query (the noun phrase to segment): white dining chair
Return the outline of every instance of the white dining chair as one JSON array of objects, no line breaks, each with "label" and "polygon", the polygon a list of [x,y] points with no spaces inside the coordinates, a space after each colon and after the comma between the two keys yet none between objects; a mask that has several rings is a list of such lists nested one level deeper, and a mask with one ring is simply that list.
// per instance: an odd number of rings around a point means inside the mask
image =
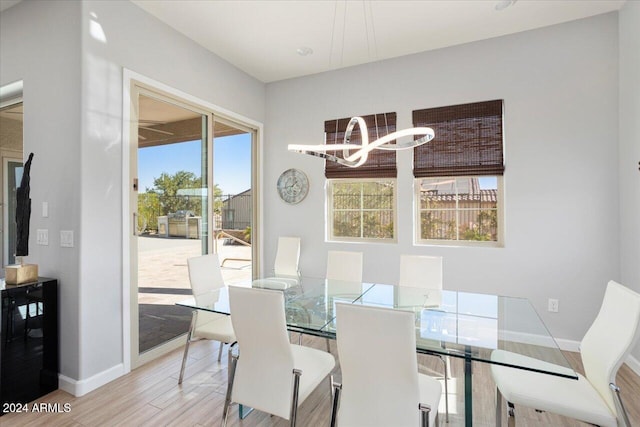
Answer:
[{"label": "white dining chair", "polygon": [[274,266],[274,272],[275,276],[294,277],[298,277],[300,274],[299,267],[300,249],[301,239],[298,237],[279,237]]},{"label": "white dining chair", "polygon": [[[565,416],[603,427],[631,426],[619,393],[619,389],[615,384],[616,373],[638,338],[640,325],[640,294],[633,291],[611,280],[607,286],[601,308],[595,320],[581,341],[580,349],[585,375],[578,374],[578,380],[491,364],[491,373],[497,386],[496,425],[500,427],[503,407],[502,400],[506,398],[510,425],[515,427],[515,412],[514,405],[520,405]],[[535,367],[546,363],[525,356],[502,350],[494,350],[491,360],[498,363],[514,363],[531,364]]]},{"label": "white dining chair", "polygon": [[[326,270],[327,290],[328,294],[333,296],[348,295],[362,292],[363,258],[363,252],[341,251],[330,250],[327,254],[327,266]],[[326,349],[330,353],[330,340],[326,338]]]},{"label": "white dining chair", "polygon": [[[443,258],[439,256],[405,255],[400,255],[400,268],[398,285],[402,286],[422,288],[434,290],[443,290]],[[436,355],[442,361],[444,370],[445,406],[445,421],[449,422],[448,384],[450,376],[450,369],[448,356]]]},{"label": "white dining chair", "polygon": [[417,287],[421,288],[438,289],[443,289],[443,260],[441,256],[404,255],[401,255],[400,260],[399,286]]},{"label": "white dining chair", "polygon": [[254,281],[254,286],[260,286],[269,289],[278,289],[283,290],[299,284],[300,272],[299,268],[300,248],[301,239],[298,237],[279,237],[274,264],[274,276],[261,278]]},{"label": "white dining chair", "polygon": [[285,320],[284,297],[281,291],[230,286],[229,291],[231,317],[238,341],[238,355],[233,355],[230,348],[230,364],[229,379],[221,424],[225,427],[231,403],[235,402],[289,420],[291,426],[295,426],[298,407],[329,374],[335,366],[335,359],[331,354],[315,349],[294,344],[290,344]]},{"label": "white dining chair", "polygon": [[436,379],[418,373],[416,349],[415,318],[413,312],[345,303],[336,303],[337,342],[342,376],[341,383],[335,384],[331,418],[331,426],[350,427],[360,426],[375,427],[409,427],[437,425],[437,411],[441,394],[441,385]]},{"label": "white dining chair", "polygon": [[[210,312],[203,310],[194,310],[186,341],[178,384],[182,384],[190,344],[192,340],[205,339],[219,341],[218,362],[220,362],[224,344],[229,344],[236,341],[230,317],[227,315]],[[225,286],[221,272],[219,260],[217,254],[209,254],[187,259],[190,287],[198,305],[207,305],[214,298],[218,297],[217,290]]]},{"label": "white dining chair", "polygon": [[358,283],[362,283],[363,267],[363,252],[345,251],[338,251],[330,250],[327,254],[327,260],[326,279],[328,280]]}]

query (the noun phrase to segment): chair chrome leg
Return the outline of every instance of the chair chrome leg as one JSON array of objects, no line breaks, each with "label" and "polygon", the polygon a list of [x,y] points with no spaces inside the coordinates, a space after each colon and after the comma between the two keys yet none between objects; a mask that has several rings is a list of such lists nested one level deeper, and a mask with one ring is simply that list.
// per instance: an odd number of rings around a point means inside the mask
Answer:
[{"label": "chair chrome leg", "polygon": [[610,383],[609,386],[613,393],[614,397],[614,401],[619,421],[621,421],[623,427],[632,427],[627,413],[622,401],[620,394],[620,389],[615,383]]},{"label": "chair chrome leg", "polygon": [[496,386],[496,427],[501,427],[502,423],[502,408],[503,402],[502,395],[499,389]]},{"label": "chair chrome leg", "polygon": [[331,414],[330,423],[330,427],[336,427],[340,402],[340,396],[342,387],[340,383],[335,383],[333,380],[333,376],[331,376],[332,388],[333,399],[332,400]]},{"label": "chair chrome leg", "polygon": [[230,345],[229,352],[229,373],[227,390],[225,400],[222,417],[222,427],[226,427],[228,415],[231,404],[231,399],[237,361],[239,356],[237,355],[233,355],[232,352],[233,347]]},{"label": "chair chrome leg", "polygon": [[293,369],[293,389],[291,402],[290,417],[290,427],[295,427],[297,414],[298,400],[299,387],[300,377],[302,375],[302,371],[298,369]]},{"label": "chair chrome leg", "polygon": [[193,329],[194,331],[197,316],[197,312],[195,309],[192,313],[192,318],[187,336],[183,357],[179,379],[178,384],[182,384],[189,348],[190,342],[192,337]]},{"label": "chair chrome leg", "polygon": [[331,353],[330,342],[328,338],[325,339],[326,343],[326,349],[328,353]]},{"label": "chair chrome leg", "polygon": [[217,361],[220,363],[221,361],[221,357],[223,349],[224,343],[222,342],[220,342],[220,345],[218,355]]},{"label": "chair chrome leg", "polygon": [[334,377],[333,375],[329,375],[330,389],[330,391],[332,399],[333,399],[334,395],[335,387],[337,383],[334,381]]},{"label": "chair chrome leg", "polygon": [[431,407],[430,406],[426,404],[420,403],[419,405],[419,409],[421,413],[421,424],[420,422],[421,427],[429,427],[429,416],[431,411]]},{"label": "chair chrome leg", "polygon": [[439,357],[443,363],[444,367],[444,374],[445,396],[445,422],[448,423],[449,421],[449,414],[448,395],[449,397],[448,390],[448,382],[449,378],[448,374],[449,368],[446,356],[439,355]]}]

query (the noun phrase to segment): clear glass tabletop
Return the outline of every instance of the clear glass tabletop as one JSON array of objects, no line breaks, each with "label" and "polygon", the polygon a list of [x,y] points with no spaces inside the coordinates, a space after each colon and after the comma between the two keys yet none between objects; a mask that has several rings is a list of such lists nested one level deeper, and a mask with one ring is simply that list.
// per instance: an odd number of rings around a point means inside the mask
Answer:
[{"label": "clear glass tabletop", "polygon": [[[416,344],[418,352],[433,353],[532,370],[577,379],[576,374],[530,302],[526,299],[475,293],[376,284],[365,293],[356,303],[411,311],[415,312],[416,326]],[[503,350],[498,358],[491,353],[498,349]],[[521,357],[509,357],[509,354],[528,356],[531,361]],[[328,327],[336,331],[335,318]]]},{"label": "clear glass tabletop", "polygon": [[[241,283],[233,286],[240,286],[278,290],[284,293],[287,325],[290,330],[330,338],[335,338],[335,331],[327,325],[335,318],[334,310],[335,303],[339,301],[351,303],[360,298],[374,284],[348,282],[308,277],[301,277],[294,279],[287,277],[270,277],[255,280],[249,283]],[[183,301],[176,303],[177,305],[224,314],[230,314],[228,298],[228,289],[225,287],[206,294],[198,295]]]},{"label": "clear glass tabletop", "polygon": [[[464,292],[405,287],[381,284],[343,282],[317,278],[301,277],[296,279],[271,277],[257,280],[242,285],[255,287],[280,290],[284,293],[287,324],[290,330],[328,338],[334,338],[338,327],[335,316],[336,303],[362,304],[411,311],[416,315],[416,344],[418,352],[444,355],[489,363],[494,363],[576,379],[577,376],[528,299]],[[230,314],[227,287],[208,294],[195,296],[177,304],[192,308]],[[498,358],[492,351],[498,349],[503,350]]]}]

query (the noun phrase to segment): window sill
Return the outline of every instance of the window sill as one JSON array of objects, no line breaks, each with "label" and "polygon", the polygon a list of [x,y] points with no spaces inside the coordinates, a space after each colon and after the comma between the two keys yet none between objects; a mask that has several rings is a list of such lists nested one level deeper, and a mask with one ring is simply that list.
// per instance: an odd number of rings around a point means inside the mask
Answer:
[{"label": "window sill", "polygon": [[420,241],[414,242],[414,246],[422,246],[455,247],[465,247],[488,248],[504,248],[504,244],[502,242],[488,241],[465,241],[443,240],[418,240]]},{"label": "window sill", "polygon": [[326,240],[327,243],[342,243],[365,244],[397,244],[397,239],[377,239],[355,238],[349,238],[331,237]]}]

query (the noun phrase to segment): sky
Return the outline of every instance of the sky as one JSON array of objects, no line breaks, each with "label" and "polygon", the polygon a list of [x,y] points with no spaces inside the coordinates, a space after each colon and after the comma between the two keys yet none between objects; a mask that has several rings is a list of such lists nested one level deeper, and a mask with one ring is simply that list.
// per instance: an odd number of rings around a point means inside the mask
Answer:
[{"label": "sky", "polygon": [[478,181],[481,189],[497,189],[497,178],[493,176],[489,176],[491,177],[479,177]]},{"label": "sky", "polygon": [[[160,176],[162,172],[173,174],[181,170],[191,171],[200,177],[201,163],[201,140],[188,142],[164,145],[139,149],[138,156],[139,167],[138,172],[140,193],[153,187],[153,181]],[[214,181],[222,190],[224,194],[238,194],[250,188],[251,182],[251,135],[247,133],[214,139]],[[497,189],[497,181],[495,177],[479,177],[479,184],[482,189]]]},{"label": "sky", "polygon": [[[201,176],[201,140],[143,148],[138,150],[138,174],[140,193],[144,192],[153,187],[154,179],[159,177],[162,172],[173,174],[182,170],[193,172],[196,176]],[[224,194],[238,194],[250,188],[251,184],[251,135],[247,133],[214,139],[214,181],[222,190]]]}]

